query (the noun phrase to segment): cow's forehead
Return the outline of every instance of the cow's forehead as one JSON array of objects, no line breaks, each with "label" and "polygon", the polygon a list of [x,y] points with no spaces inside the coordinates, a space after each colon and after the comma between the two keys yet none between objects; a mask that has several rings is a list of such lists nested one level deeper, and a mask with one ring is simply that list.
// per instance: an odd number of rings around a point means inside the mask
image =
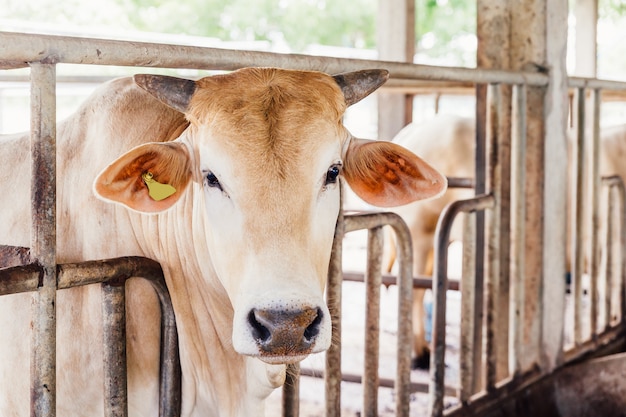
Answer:
[{"label": "cow's forehead", "polygon": [[262,68],[243,70],[226,75],[209,77],[198,81],[198,88],[190,103],[189,118],[201,134],[196,138],[197,146],[218,146],[233,158],[247,160],[246,167],[261,166],[279,172],[317,154],[322,147],[340,149],[341,143],[347,137],[340,121],[347,105],[340,89],[332,77],[322,73]]},{"label": "cow's forehead", "polygon": [[198,124],[210,122],[215,115],[224,115],[234,124],[243,123],[246,127],[264,126],[270,130],[281,127],[276,122],[288,120],[297,123],[313,117],[330,121],[338,121],[346,110],[345,100],[338,85],[330,75],[318,72],[285,70],[273,68],[247,68],[232,73],[203,78],[196,83],[198,87],[189,105],[188,117]]}]

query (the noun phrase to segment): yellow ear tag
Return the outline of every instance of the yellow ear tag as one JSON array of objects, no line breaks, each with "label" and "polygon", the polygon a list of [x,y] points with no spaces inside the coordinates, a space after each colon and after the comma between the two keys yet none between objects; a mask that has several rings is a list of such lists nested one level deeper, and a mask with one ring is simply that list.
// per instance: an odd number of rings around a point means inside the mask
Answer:
[{"label": "yellow ear tag", "polygon": [[172,186],[168,184],[164,184],[160,183],[153,179],[153,175],[151,172],[147,172],[142,174],[142,178],[148,188],[149,195],[152,199],[156,201],[160,201],[172,195],[176,192],[176,189]]}]

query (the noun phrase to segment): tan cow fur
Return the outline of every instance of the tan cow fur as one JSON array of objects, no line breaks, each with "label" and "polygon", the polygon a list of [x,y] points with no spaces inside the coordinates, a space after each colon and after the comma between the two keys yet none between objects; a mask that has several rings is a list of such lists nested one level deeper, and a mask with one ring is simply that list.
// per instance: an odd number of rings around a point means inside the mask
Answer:
[{"label": "tan cow fur", "polygon": [[[385,145],[384,151],[351,136],[340,121],[346,106],[362,98],[387,79],[384,72],[368,91],[354,90],[323,73],[264,69],[249,69],[196,81],[193,97],[171,100],[152,91],[170,109],[137,86],[130,77],[103,84],[68,120],[58,126],[57,263],[129,256],[145,256],[161,262],[176,313],[183,378],[182,416],[263,416],[263,399],[284,381],[285,363],[298,361],[310,353],[325,350],[331,342],[329,316],[322,297],[339,202],[339,183],[326,183],[328,168],[343,163],[345,175],[366,200],[376,200],[375,190],[361,183],[364,179],[355,172],[386,166],[375,176],[380,183],[390,175],[396,179],[387,205],[443,193],[446,179],[413,154]],[[102,416],[101,312],[99,286],[58,291],[57,416]],[[157,416],[158,336],[158,307],[153,290],[143,281],[133,278],[127,285],[127,337],[130,416]],[[29,356],[30,294],[0,297],[0,415],[8,417],[26,416],[29,412]],[[30,167],[27,137],[4,138],[0,150],[0,189],[5,197],[0,232],[1,244],[30,246],[29,210]],[[290,310],[311,307],[320,312],[319,331],[310,349],[263,352],[249,329],[249,312],[264,308]],[[178,192],[162,201],[152,201],[141,178],[146,171],[162,182],[171,182]],[[207,185],[207,172],[215,173],[222,189]],[[361,147],[371,149],[366,158],[357,150]]]}]

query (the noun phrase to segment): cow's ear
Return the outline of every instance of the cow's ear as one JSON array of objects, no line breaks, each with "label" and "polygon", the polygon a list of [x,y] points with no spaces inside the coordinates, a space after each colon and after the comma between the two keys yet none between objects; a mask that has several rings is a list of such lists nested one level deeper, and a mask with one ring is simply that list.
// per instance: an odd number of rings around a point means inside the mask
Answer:
[{"label": "cow's ear", "polygon": [[141,145],[125,153],[112,163],[99,174],[94,183],[94,191],[96,195],[104,200],[121,204],[133,210],[146,213],[154,213],[163,211],[171,207],[181,196],[191,179],[190,159],[186,146],[175,142],[166,143],[149,143]]},{"label": "cow's ear", "polygon": [[333,77],[341,89],[345,98],[347,106],[349,106],[356,103],[366,97],[386,82],[389,76],[389,71],[382,69],[370,69],[338,74]]},{"label": "cow's ear", "polygon": [[373,205],[381,207],[391,207],[407,204],[414,201],[437,197],[444,193],[447,187],[447,178],[423,160],[406,149],[394,143],[383,141],[374,141],[352,138],[346,153],[344,164],[344,177],[354,192],[365,201]]},{"label": "cow's ear", "polygon": [[196,89],[196,85],[195,81],[170,76],[147,74],[137,74],[133,77],[135,83],[140,87],[145,90],[161,102],[183,113],[187,110],[189,103]]}]

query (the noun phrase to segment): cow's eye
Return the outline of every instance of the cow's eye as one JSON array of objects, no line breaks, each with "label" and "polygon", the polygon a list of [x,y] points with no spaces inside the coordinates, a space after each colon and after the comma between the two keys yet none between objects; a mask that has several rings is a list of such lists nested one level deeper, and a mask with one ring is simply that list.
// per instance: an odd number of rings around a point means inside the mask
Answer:
[{"label": "cow's eye", "polygon": [[208,187],[214,187],[219,189],[222,190],[221,184],[215,174],[209,171],[206,175],[205,178],[205,182]]},{"label": "cow's eye", "polygon": [[325,181],[325,185],[333,184],[336,183],[338,178],[341,171],[341,164],[334,164],[329,168],[327,172]]}]

